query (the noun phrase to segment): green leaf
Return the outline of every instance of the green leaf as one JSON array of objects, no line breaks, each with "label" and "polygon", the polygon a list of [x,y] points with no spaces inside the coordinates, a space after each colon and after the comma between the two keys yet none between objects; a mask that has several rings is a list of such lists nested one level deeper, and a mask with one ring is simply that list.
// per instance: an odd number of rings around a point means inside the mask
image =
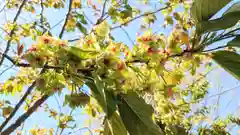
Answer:
[{"label": "green leaf", "polygon": [[196,29],[197,33],[202,34],[208,32],[209,32],[225,29],[229,28],[235,25],[236,25],[236,24],[240,19],[240,11],[238,12],[232,12],[225,15],[220,18],[219,18],[212,20],[208,21],[204,21],[200,23],[197,24]]},{"label": "green leaf", "polygon": [[195,1],[192,6],[191,9],[191,15],[192,17],[197,23],[202,21],[206,21],[208,20],[213,16],[220,10],[230,2],[232,0],[195,0]]},{"label": "green leaf", "polygon": [[92,91],[93,96],[98,102],[103,109],[106,114],[107,112],[107,116],[110,117],[112,116],[115,111],[116,113],[116,107],[117,101],[112,92],[108,91],[105,89],[104,88],[103,82],[101,80],[97,75],[94,79],[95,79],[95,82],[91,81],[87,81],[86,84]]},{"label": "green leaf", "polygon": [[152,117],[153,113],[153,108],[149,105],[145,103],[144,99],[140,98],[135,92],[129,92],[129,93],[124,95],[120,95],[119,97],[121,100],[121,102],[122,103],[118,104],[120,115],[126,128],[130,134],[131,135],[161,135],[163,134],[161,130],[154,122]]},{"label": "green leaf", "polygon": [[116,113],[117,107],[117,102],[116,98],[113,94],[113,92],[107,91],[105,90],[104,92],[105,94],[107,106],[107,116],[110,117],[112,116],[115,111]]},{"label": "green leaf", "polygon": [[227,43],[227,46],[232,47],[240,47],[240,36],[236,36],[234,39]]},{"label": "green leaf", "polygon": [[99,52],[92,50],[86,50],[73,46],[69,47],[69,51],[68,49],[69,53],[70,53],[75,56],[76,56],[80,59],[84,59],[95,58],[99,53]]},{"label": "green leaf", "polygon": [[111,117],[105,120],[104,127],[104,135],[127,135],[127,131],[119,115],[115,112]]},{"label": "green leaf", "polygon": [[227,51],[218,51],[214,53],[213,54],[212,59],[216,61],[219,65],[231,74],[238,79],[240,79],[240,55],[236,53]]},{"label": "green leaf", "polygon": [[200,22],[196,27],[197,31],[199,34],[208,32],[220,30],[229,28],[233,26],[240,20],[240,15],[239,17],[240,11],[240,2],[233,4],[228,10],[223,13],[222,17],[218,18],[213,20]]},{"label": "green leaf", "polygon": [[111,116],[116,110],[117,109],[116,106],[117,103],[115,98],[112,92],[108,91],[104,86],[104,83],[99,76],[95,75],[95,83],[97,87],[102,93],[102,96],[104,97],[102,97],[104,101],[102,102],[106,102],[103,104],[105,104],[104,108],[103,108],[108,117],[112,117]]},{"label": "green leaf", "polygon": [[76,25],[79,30],[85,35],[87,34],[87,30],[82,24],[78,22]]},{"label": "green leaf", "polygon": [[87,22],[83,14],[78,14],[78,18],[79,18],[82,24],[87,24]]},{"label": "green leaf", "polygon": [[106,101],[105,103],[103,89],[97,87],[95,82],[91,81],[93,80],[88,80],[87,79],[86,84],[91,90],[91,93],[96,100],[97,100],[99,104],[103,109],[104,111],[106,107]]},{"label": "green leaf", "polygon": [[185,130],[187,129],[182,128],[184,127],[176,126],[178,133],[178,135],[189,135],[189,133]]},{"label": "green leaf", "polygon": [[229,14],[227,13],[238,12],[240,11],[240,2],[238,2],[234,4],[229,8],[228,7],[228,11],[227,9],[223,14],[224,15]]}]

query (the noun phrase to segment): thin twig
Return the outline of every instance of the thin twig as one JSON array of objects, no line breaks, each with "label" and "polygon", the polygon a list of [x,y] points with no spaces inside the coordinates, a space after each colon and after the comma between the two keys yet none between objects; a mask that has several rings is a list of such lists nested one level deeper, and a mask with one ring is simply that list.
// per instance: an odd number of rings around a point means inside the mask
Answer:
[{"label": "thin twig", "polygon": [[163,81],[166,86],[167,84],[167,83],[165,79],[161,74],[160,76]]},{"label": "thin twig", "polygon": [[[9,37],[11,38],[7,41],[7,45],[5,50],[3,54],[7,54],[9,50],[11,42],[12,42],[12,35],[13,37],[15,30],[15,26],[10,32]],[[13,24],[15,24],[23,8],[27,1],[28,0],[23,0],[23,1],[18,10],[16,15],[13,20]],[[4,57],[2,57],[0,61],[0,66],[1,66],[4,60]]]},{"label": "thin twig", "polygon": [[4,70],[0,73],[0,76],[6,72],[7,71],[11,69],[14,65],[12,65],[10,66]]},{"label": "thin twig", "polygon": [[[59,109],[60,115],[62,112],[62,111],[60,103],[55,94],[54,97],[57,103]],[[56,135],[58,135],[59,126],[57,126]],[[60,117],[59,116],[58,121],[60,121]]]},{"label": "thin twig", "polygon": [[[101,21],[103,21],[107,18],[104,18],[104,16],[106,5],[108,0],[105,0],[103,6],[102,12],[100,17],[97,19],[96,24],[93,25],[98,25],[99,24],[103,22]],[[76,39],[71,39],[67,41],[69,42],[74,42],[79,40],[81,38],[74,38]],[[93,29],[92,29],[89,34],[93,32]]]},{"label": "thin twig", "polygon": [[[212,70],[212,69],[203,75],[201,75],[201,77],[193,81],[187,88],[188,89],[192,86],[193,86],[197,83],[203,79],[208,75],[209,75],[209,74]],[[179,105],[180,106],[191,104],[194,104],[199,102],[203,99],[199,99],[196,101],[192,101],[184,103]],[[207,100],[207,99],[206,98],[206,100]]]},{"label": "thin twig", "polygon": [[83,11],[83,14],[88,21],[89,22],[93,25],[95,24],[87,17],[87,16]]},{"label": "thin twig", "polygon": [[61,112],[62,114],[61,106],[59,101],[56,96],[55,94],[54,97],[58,106],[60,114]]},{"label": "thin twig", "polygon": [[165,7],[164,7],[152,12],[146,13],[143,14],[133,18],[117,26],[112,27],[111,30],[113,30],[121,27],[132,22],[133,21],[134,21],[142,17],[150,15],[155,14],[170,7],[171,6],[167,6]]},{"label": "thin twig", "polygon": [[[216,108],[215,107],[216,112],[215,110],[216,114],[216,115],[214,116],[219,117],[219,105],[221,96],[219,94],[217,97]],[[220,88],[219,91],[221,91]],[[219,84],[218,87],[219,89]]]},{"label": "thin twig", "polygon": [[226,110],[230,104],[231,104],[234,99],[233,97],[227,104],[225,108]]},{"label": "thin twig", "polygon": [[105,0],[103,6],[101,17],[102,19],[104,16],[106,5],[108,0]]},{"label": "thin twig", "polygon": [[206,50],[201,51],[204,52],[206,52],[204,53],[214,51],[220,49],[228,47],[228,45],[223,45],[225,46],[220,46],[212,49]]},{"label": "thin twig", "polygon": [[43,25],[43,20],[44,22],[43,17],[44,8],[43,4],[43,0],[39,1],[41,2],[41,8],[40,17],[41,15],[40,20],[42,27]]},{"label": "thin twig", "polygon": [[87,127],[82,127],[84,128],[81,128],[77,130],[67,133],[66,135],[70,135],[77,132],[81,130],[87,129],[90,133],[92,135],[93,135],[92,131]]},{"label": "thin twig", "polygon": [[208,97],[207,98],[207,99],[212,98],[216,96],[219,96],[224,94],[237,88],[240,87],[240,85],[238,85],[230,89],[226,90],[214,95],[212,95]]},{"label": "thin twig", "polygon": [[[104,2],[102,11],[101,16],[97,19],[96,24],[93,25],[97,25],[103,22],[106,18],[104,18],[106,5],[108,0],[105,0]],[[74,42],[80,39],[81,38],[74,38],[76,39],[71,39],[67,41],[69,42]],[[90,33],[86,35],[88,35],[91,34],[94,30],[93,29],[89,32]]]},{"label": "thin twig", "polygon": [[[65,128],[62,128],[59,134],[59,135],[63,135],[62,134]],[[69,113],[69,116],[71,116],[73,112],[73,108]]]},{"label": "thin twig", "polygon": [[103,6],[101,13],[101,17],[100,15],[99,19],[97,19],[96,25],[100,24],[103,20],[102,20],[104,16],[105,12],[106,5],[108,0],[105,0]]},{"label": "thin twig", "polygon": [[44,18],[43,14],[44,10],[43,0],[41,0],[40,3],[41,7],[40,18],[40,25],[41,23],[40,27],[43,29],[43,33],[45,33],[47,30],[44,26],[43,22],[44,24]]},{"label": "thin twig", "polygon": [[69,2],[69,6],[68,13],[67,13],[65,21],[63,26],[59,35],[59,38],[62,38],[67,24],[71,13],[72,8],[72,4],[73,0],[70,0]]},{"label": "thin twig", "polygon": [[51,27],[49,30],[50,31],[56,27],[57,26],[65,20],[63,19],[61,20]]},{"label": "thin twig", "polygon": [[0,12],[2,12],[5,8],[7,4],[5,4],[2,8],[1,10],[0,8]]},{"label": "thin twig", "polygon": [[132,44],[133,46],[134,44],[134,42],[131,38],[127,31],[123,28],[121,28],[123,31],[127,36],[129,40]]},{"label": "thin twig", "polygon": [[69,42],[74,42],[80,40],[80,38],[74,38],[76,39],[71,39],[67,41]]},{"label": "thin twig", "polygon": [[[30,64],[26,63],[19,63],[11,58],[11,57],[5,54],[2,54],[3,56],[4,57],[10,61],[10,62],[16,66],[20,67],[29,68],[27,67],[32,67]],[[53,69],[59,69],[63,70],[65,68],[62,66],[54,66],[46,64],[47,65],[42,66],[44,67],[40,67],[38,68]],[[90,69],[78,69],[78,72],[83,72],[81,73],[87,72],[92,70]]]}]

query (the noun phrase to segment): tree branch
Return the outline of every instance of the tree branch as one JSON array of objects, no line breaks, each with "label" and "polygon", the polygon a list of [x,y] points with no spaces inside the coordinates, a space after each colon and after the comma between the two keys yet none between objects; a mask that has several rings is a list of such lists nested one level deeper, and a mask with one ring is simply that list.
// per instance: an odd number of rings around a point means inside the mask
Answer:
[{"label": "tree branch", "polygon": [[[49,96],[47,95],[45,95],[40,99],[30,108],[29,108],[27,112],[20,116],[17,120],[1,133],[1,135],[8,135],[12,133],[18,127],[37,109]],[[36,79],[27,90],[24,95],[17,104],[12,112],[9,116],[3,123],[0,127],[0,133],[3,129],[14,116],[15,115],[17,111],[24,102],[35,86],[36,82]],[[14,65],[24,67],[31,67],[31,65],[29,64],[19,63],[11,58],[11,57],[7,55],[7,51],[8,51],[9,47],[6,50],[2,55],[3,56],[2,59],[6,58],[14,64]],[[72,0],[70,0],[69,4],[69,8],[68,13],[67,13],[65,22],[60,33],[59,38],[62,38],[63,35],[69,18],[72,7]],[[41,74],[46,71],[45,70],[49,68],[58,69],[63,69],[63,67],[57,67],[49,66],[46,64],[45,64],[40,74]],[[14,20],[15,23],[17,19],[16,19],[19,15],[21,11],[20,9]],[[28,0],[24,0],[23,4],[21,6],[21,10],[25,2]],[[10,34],[11,35],[13,35],[14,31],[13,29]],[[7,42],[10,46],[11,39]],[[41,20],[42,22],[42,19]]]},{"label": "tree branch", "polygon": [[74,38],[76,39],[71,39],[67,41],[69,42],[74,42],[80,40],[80,38]]},{"label": "tree branch", "polygon": [[47,100],[49,96],[47,95],[42,96],[39,100],[38,100],[34,103],[35,104],[26,111],[28,112],[26,112],[19,117],[16,121],[5,130],[0,134],[2,135],[9,135],[19,127],[28,117],[30,117],[33,112],[35,112],[38,107]]},{"label": "tree branch", "polygon": [[98,20],[97,18],[97,21],[95,25],[97,25],[101,23],[104,16],[106,5],[108,0],[105,0],[103,6],[102,10],[101,15],[99,18]]},{"label": "tree branch", "polygon": [[59,38],[62,38],[63,35],[67,24],[71,13],[72,8],[72,4],[73,0],[70,0],[69,2],[69,6],[68,13],[67,13],[65,21],[61,31],[59,35]]},{"label": "tree branch", "polygon": [[[3,129],[14,116],[15,115],[17,111],[24,102],[25,101],[27,97],[31,92],[35,86],[36,82],[36,79],[30,86],[27,90],[23,96],[17,104],[11,113],[5,120],[1,125],[0,128],[0,133]],[[45,72],[45,68],[44,67],[40,73],[41,74]]]},{"label": "tree branch", "polygon": [[13,111],[11,113],[5,120],[1,125],[0,128],[0,133],[3,129],[13,117],[16,113],[17,111],[24,102],[28,95],[29,93],[30,95],[30,93],[34,87],[36,83],[35,80],[27,90],[23,97],[21,99],[15,107]]},{"label": "tree branch", "polygon": [[143,14],[133,18],[117,26],[112,27],[111,30],[113,30],[121,27],[134,21],[142,17],[150,15],[155,14],[170,7],[171,6],[167,6],[165,7],[164,7],[152,12],[146,13]]},{"label": "tree branch", "polygon": [[44,24],[44,18],[43,14],[44,10],[43,0],[41,0],[40,3],[41,8],[40,17],[40,26],[43,30],[43,32],[44,34],[47,30],[44,26],[43,22]]},{"label": "tree branch", "polygon": [[108,0],[105,0],[103,6],[102,13],[100,18],[103,18],[104,16],[106,5]]},{"label": "tree branch", "polygon": [[[169,55],[163,60],[168,60],[170,58],[179,57],[185,55],[187,53],[189,53],[194,54],[199,52],[199,50],[195,49],[197,50],[185,50],[180,53],[176,54]],[[135,59],[130,61],[125,61],[126,64],[133,63],[144,63],[148,64],[149,60]]]},{"label": "tree branch", "polygon": [[[5,130],[0,134],[3,135],[8,135],[12,133],[18,127],[37,109],[49,96],[47,95],[45,95],[40,99],[30,108],[29,108],[27,112],[20,116],[17,120]],[[35,86],[36,82],[36,79],[27,90],[24,95],[17,104],[12,112],[9,116],[3,123],[0,127],[0,133],[3,129],[14,116],[15,115],[17,111],[24,102]],[[14,65],[27,67],[28,65],[29,67],[32,65],[28,64],[22,64],[18,63],[12,59],[12,58],[7,55],[11,41],[11,38],[8,42],[9,45],[3,54],[2,61],[5,57],[6,58],[14,64]],[[60,34],[59,37],[62,38],[67,22],[70,15],[70,13],[72,5],[72,0],[70,0],[69,6],[69,10],[67,15],[66,18],[65,22],[63,26]],[[16,22],[17,18],[19,15],[23,6],[26,2],[28,0],[24,0],[15,18],[14,17],[14,22]],[[45,64],[40,74],[42,74],[46,69],[46,65],[48,64]],[[11,35],[13,35],[14,31],[14,29],[13,29],[10,34]],[[48,65],[47,67],[49,67]],[[42,19],[41,20],[42,22]]]},{"label": "tree branch", "polygon": [[44,22],[43,17],[44,8],[43,4],[43,0],[40,1],[41,8],[40,17],[41,15],[40,22],[43,27],[43,20]]},{"label": "tree branch", "polygon": [[[5,54],[3,54],[3,58],[4,57],[10,61],[10,62],[16,66],[20,67],[29,68],[27,67],[31,67],[33,66],[27,63],[19,63],[15,61],[9,56]],[[56,69],[54,70],[58,69],[63,70],[64,68],[64,66],[54,66],[45,64],[43,67],[39,67],[39,68],[50,69]],[[85,73],[90,71],[93,69],[89,69],[85,68],[87,69],[78,69],[78,73],[79,72]]]},{"label": "tree branch", "polygon": [[[101,11],[101,16],[99,17],[94,25],[98,25],[99,24],[107,18],[104,18],[104,16],[106,5],[108,0],[105,0],[103,6],[102,13]],[[71,39],[67,41],[69,42],[74,42],[79,40],[81,38],[74,38],[76,39]],[[92,28],[89,34],[93,32],[93,30]],[[92,23],[91,21],[90,23]],[[85,15],[85,14],[84,13],[84,15]]]},{"label": "tree branch", "polygon": [[[15,26],[10,32],[9,37],[11,38],[7,41],[7,45],[5,50],[3,54],[7,54],[10,48],[11,40],[12,42],[12,37],[15,31]],[[13,24],[16,23],[17,20],[23,8],[27,1],[28,0],[23,0],[22,4],[20,5],[19,10],[18,10],[16,15],[13,20]],[[2,57],[0,61],[0,66],[1,66],[4,60],[4,57]]]}]

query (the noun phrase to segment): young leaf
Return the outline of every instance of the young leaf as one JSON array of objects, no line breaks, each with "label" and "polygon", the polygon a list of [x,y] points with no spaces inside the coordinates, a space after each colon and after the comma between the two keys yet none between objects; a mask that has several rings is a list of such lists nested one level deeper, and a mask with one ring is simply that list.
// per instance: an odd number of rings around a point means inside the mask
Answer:
[{"label": "young leaf", "polygon": [[192,6],[191,9],[191,14],[193,18],[197,23],[200,22],[209,20],[212,16],[213,16],[220,10],[230,2],[232,0],[210,0],[212,1],[208,0],[195,0],[195,1]]},{"label": "young leaf", "polygon": [[13,110],[14,109],[10,106],[6,106],[8,107],[3,107],[2,110],[2,114],[4,118],[5,116],[5,118],[9,116]]},{"label": "young leaf", "polygon": [[22,44],[18,43],[17,46],[17,53],[19,57],[23,52],[24,46],[24,44]]},{"label": "young leaf", "polygon": [[140,98],[135,92],[129,92],[128,94],[124,95],[120,95],[119,98],[121,99],[121,103],[118,105],[121,118],[122,118],[124,124],[130,135],[161,135],[163,134],[161,130],[154,122],[152,118],[153,112],[153,108],[145,103],[144,99]]},{"label": "young leaf", "polygon": [[231,74],[238,79],[240,79],[240,55],[236,53],[227,51],[218,51],[214,53],[213,54],[212,59],[216,61],[219,65]]}]

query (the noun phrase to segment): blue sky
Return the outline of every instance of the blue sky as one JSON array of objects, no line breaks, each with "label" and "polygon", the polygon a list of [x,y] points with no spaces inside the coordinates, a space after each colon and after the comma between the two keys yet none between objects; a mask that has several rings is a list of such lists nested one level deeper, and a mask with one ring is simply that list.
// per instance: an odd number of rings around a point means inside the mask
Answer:
[{"label": "blue sky", "polygon": [[[240,95],[240,86],[234,89],[221,95],[218,100],[218,96],[208,99],[203,103],[207,103],[207,105],[212,104],[219,102],[219,111],[214,111],[211,117],[214,118],[217,116],[225,117],[229,114],[234,114],[239,116],[240,110],[236,111],[240,104],[239,99],[237,95]],[[239,85],[239,81],[234,78],[229,74],[222,69],[218,68],[213,71],[208,75],[208,79],[209,79],[211,83],[211,87],[209,90],[208,96],[214,95],[223,91],[228,90],[235,87]],[[25,129],[29,129],[37,124],[40,127],[56,127],[56,122],[51,120],[46,113],[45,113],[40,109],[38,113],[34,113],[29,120],[27,120],[25,125]],[[49,20],[51,27],[57,23],[64,18],[67,10],[67,6],[65,9],[59,10],[50,10],[46,9],[45,14]],[[125,33],[120,29],[112,31],[112,33],[117,41],[123,41],[127,44],[131,46],[133,44],[129,40]],[[128,32],[132,39],[134,40],[139,29],[138,24],[141,19],[140,19],[126,27],[125,28]],[[76,117],[80,127],[84,127],[84,120],[89,118],[83,114],[82,110],[79,109],[73,112]],[[51,97],[47,102],[49,106],[58,110],[58,104],[55,97]],[[0,77],[0,81],[6,80],[10,76],[15,74],[15,71],[11,70]],[[154,27],[159,27],[163,22],[162,16],[160,13],[156,15],[159,19]],[[20,21],[26,21],[25,19],[31,20],[31,17],[26,14],[21,16]],[[61,24],[53,29],[53,33],[57,36],[61,27]],[[91,20],[95,20],[92,16],[90,11],[86,8],[85,12]],[[6,14],[8,19],[13,17],[15,10]],[[74,38],[78,36],[74,34],[66,34],[65,38]],[[66,113],[70,112],[70,108],[65,107],[62,111]],[[164,33],[168,33],[171,31],[168,29],[161,29],[160,31]],[[58,97],[56,96],[59,102],[61,103],[63,99],[63,96]],[[31,44],[31,40],[25,40],[24,43]],[[18,95],[15,97],[10,99],[14,101],[18,101],[17,98]],[[0,12],[0,18],[4,18],[4,14]],[[4,20],[0,20],[0,24],[4,23]],[[227,43],[226,42],[221,42],[216,45]],[[18,115],[22,113],[22,110],[18,111]],[[236,134],[237,127],[232,134]],[[5,98],[5,96],[1,95],[0,99]],[[0,8],[1,10],[2,4],[0,1]],[[6,60],[4,64],[8,64]],[[143,9],[147,10],[148,8]],[[39,11],[36,12],[39,13]],[[140,5],[135,5],[138,6]]]}]

